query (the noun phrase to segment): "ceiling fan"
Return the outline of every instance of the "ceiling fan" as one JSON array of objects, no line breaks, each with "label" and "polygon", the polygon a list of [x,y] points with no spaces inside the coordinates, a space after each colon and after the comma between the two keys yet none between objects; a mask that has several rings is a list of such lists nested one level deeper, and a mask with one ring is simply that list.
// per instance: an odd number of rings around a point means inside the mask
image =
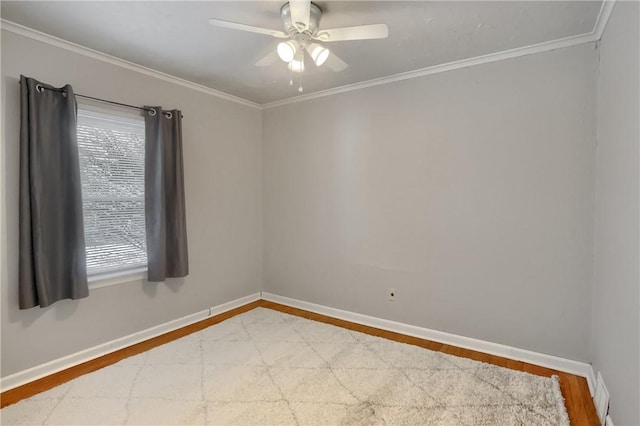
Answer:
[{"label": "ceiling fan", "polygon": [[279,43],[276,50],[257,62],[256,66],[266,66],[272,64],[277,57],[287,63],[290,71],[300,73],[305,70],[305,50],[316,66],[326,65],[331,69],[338,72],[343,70],[349,66],[321,43],[352,40],[381,39],[388,37],[388,28],[386,24],[374,24],[328,29],[320,29],[319,25],[323,10],[309,0],[291,0],[279,9],[284,31],[270,29],[216,19],[209,19],[210,24],[219,27],[262,34],[282,39],[288,39]]}]

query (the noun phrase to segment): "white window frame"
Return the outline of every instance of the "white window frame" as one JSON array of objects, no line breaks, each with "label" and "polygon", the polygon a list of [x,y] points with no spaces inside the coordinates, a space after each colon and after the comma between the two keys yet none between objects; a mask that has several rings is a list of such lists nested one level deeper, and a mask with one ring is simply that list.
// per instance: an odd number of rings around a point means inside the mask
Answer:
[{"label": "white window frame", "polygon": [[[87,278],[90,290],[121,284],[134,282],[147,281],[147,265],[136,267],[124,267],[116,270],[90,274]],[[84,111],[120,118],[133,123],[144,125],[144,117],[138,114],[114,109],[110,109],[94,105],[88,102],[78,102],[78,115],[80,116]]]},{"label": "white window frame", "polygon": [[94,289],[138,281],[147,281],[147,267],[135,268],[124,269],[108,273],[94,274],[88,276],[89,290]]}]

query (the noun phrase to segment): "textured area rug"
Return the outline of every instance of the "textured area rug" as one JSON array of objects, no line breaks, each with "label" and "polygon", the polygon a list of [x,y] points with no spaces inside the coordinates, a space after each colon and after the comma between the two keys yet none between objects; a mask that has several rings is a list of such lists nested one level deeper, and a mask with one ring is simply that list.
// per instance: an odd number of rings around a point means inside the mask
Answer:
[{"label": "textured area rug", "polygon": [[302,425],[363,425],[386,424],[424,425],[569,425],[557,378],[546,378],[432,351],[261,308],[257,308],[196,333],[117,363],[0,410],[2,425],[19,424],[123,424],[146,425],[174,424],[267,425],[271,424]]}]

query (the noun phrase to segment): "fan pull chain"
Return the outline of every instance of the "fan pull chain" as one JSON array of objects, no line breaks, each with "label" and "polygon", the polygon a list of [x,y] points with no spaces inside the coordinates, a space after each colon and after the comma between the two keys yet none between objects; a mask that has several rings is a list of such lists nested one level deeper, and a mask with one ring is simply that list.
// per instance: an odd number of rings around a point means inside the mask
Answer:
[{"label": "fan pull chain", "polygon": [[293,86],[293,72],[291,68],[290,69],[290,78],[289,85],[292,86]]},{"label": "fan pull chain", "polygon": [[302,79],[302,72],[300,72],[299,75],[299,86],[298,90],[299,92],[303,92],[303,89],[301,81]]}]

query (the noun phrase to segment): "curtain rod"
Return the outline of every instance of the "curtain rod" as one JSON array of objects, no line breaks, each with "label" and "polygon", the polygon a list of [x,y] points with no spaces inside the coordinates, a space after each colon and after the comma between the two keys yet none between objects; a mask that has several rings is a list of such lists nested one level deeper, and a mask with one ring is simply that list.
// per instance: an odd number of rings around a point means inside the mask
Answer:
[{"label": "curtain rod", "polygon": [[127,107],[156,113],[155,112],[155,110],[147,108],[131,105],[113,101],[98,98],[80,94],[75,94],[75,96],[76,96],[101,102]]},{"label": "curtain rod", "polygon": [[[150,112],[154,115],[156,111],[153,109],[132,105],[113,101],[103,99],[75,93],[74,96],[89,99],[97,101],[116,105],[120,106],[127,107]],[[65,93],[64,89],[60,88],[51,88],[43,86],[44,85],[37,84],[35,89],[39,91],[42,90],[50,90]],[[170,114],[169,111],[165,113]],[[183,117],[182,113],[180,117]]]}]

